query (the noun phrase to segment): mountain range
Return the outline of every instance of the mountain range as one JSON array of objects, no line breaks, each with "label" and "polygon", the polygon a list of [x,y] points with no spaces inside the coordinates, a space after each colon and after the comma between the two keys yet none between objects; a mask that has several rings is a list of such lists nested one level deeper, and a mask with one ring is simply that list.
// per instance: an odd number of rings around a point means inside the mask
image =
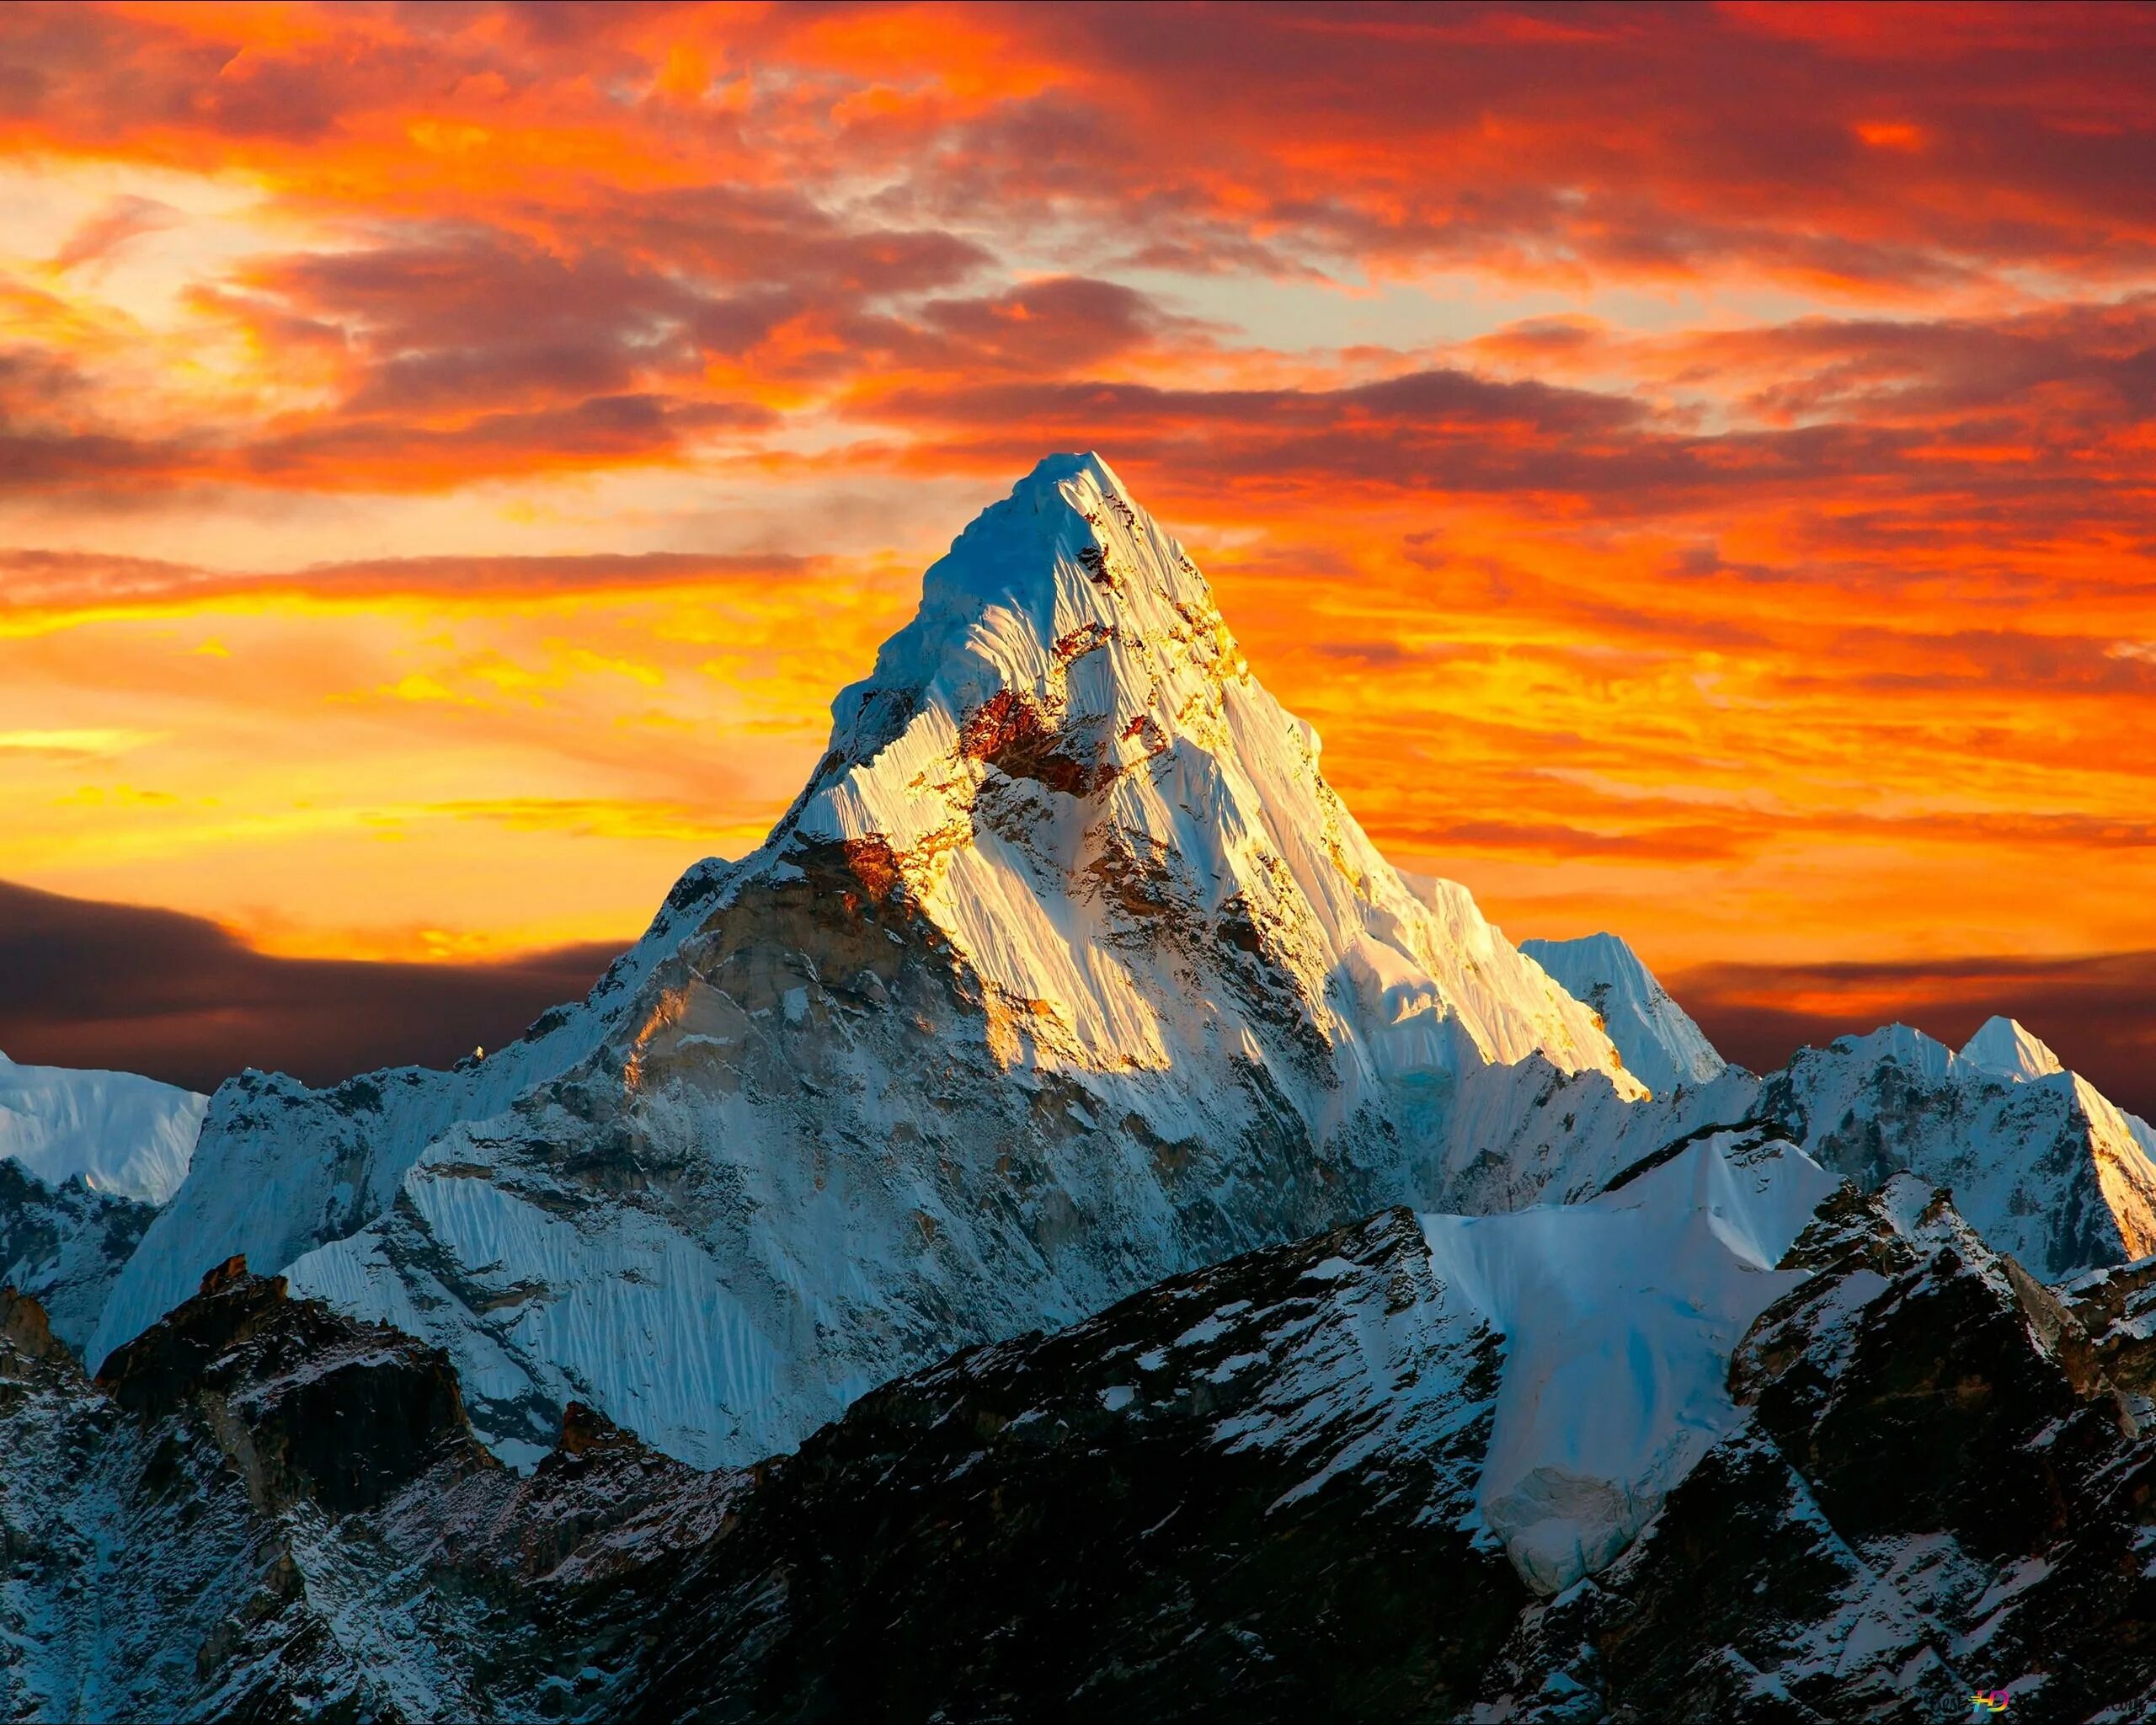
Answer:
[{"label": "mountain range", "polygon": [[2156,1707],[2156,1137],[2004,1018],[1956,1051],[1899,1025],[1805,1051],[1764,1078],[1730,1065],[1619,937],[1509,943],[1461,887],[1393,868],[1324,780],[1318,739],[1255,681],[1196,563],[1092,455],[1047,459],[926,571],[920,611],[835,703],[829,748],[759,851],[693,867],[588,997],[454,1070],[378,1071],[325,1090],[249,1071],[205,1099],[122,1076],[0,1065],[0,1428],[7,1700],[17,1716],[93,1718],[899,1718],[1928,1719],[2001,1690],[2021,1717],[2131,1720]]}]

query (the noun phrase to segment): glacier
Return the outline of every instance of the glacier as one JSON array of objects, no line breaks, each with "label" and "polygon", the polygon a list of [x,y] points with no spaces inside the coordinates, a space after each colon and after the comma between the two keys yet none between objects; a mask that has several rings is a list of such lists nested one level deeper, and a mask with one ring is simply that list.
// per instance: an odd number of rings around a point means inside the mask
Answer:
[{"label": "glacier", "polygon": [[1626,1546],[1695,1463],[1739,1421],[1726,1382],[1734,1349],[1759,1315],[1804,1279],[1775,1267],[1838,1182],[1800,1151],[1771,1135],[1711,1133],[1589,1200],[1482,1217],[1423,1216],[1436,1275],[1505,1342],[1502,1379],[1476,1490],[1481,1518],[1533,1588],[1553,1594],[1605,1565]]}]

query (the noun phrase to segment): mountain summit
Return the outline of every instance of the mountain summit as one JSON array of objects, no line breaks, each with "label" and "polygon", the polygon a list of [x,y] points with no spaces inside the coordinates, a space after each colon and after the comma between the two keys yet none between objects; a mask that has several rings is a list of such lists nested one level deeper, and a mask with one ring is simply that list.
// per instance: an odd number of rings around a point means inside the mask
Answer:
[{"label": "mountain summit", "polygon": [[1659,1094],[1679,1085],[1710,1083],[1730,1068],[1697,1024],[1668,993],[1622,937],[1603,932],[1568,941],[1529,940],[1520,943],[1521,952],[1536,961],[1571,993],[1594,1008],[1630,1071]]},{"label": "mountain summit", "polygon": [[[1335,1111],[1353,1111],[1374,1075],[1544,1055],[1562,1071],[1620,1071],[1612,1045],[1586,1011],[1494,933],[1458,887],[1416,889],[1380,857],[1318,772],[1319,739],[1257,683],[1192,558],[1132,501],[1105,462],[1092,455],[1052,457],[973,523],[926,575],[919,614],[883,648],[873,676],[838,697],[831,747],[772,845],[838,843],[873,891],[899,884],[979,977],[994,1040],[1011,1063],[1110,1071],[1165,1067],[1186,1051],[1225,1047],[1265,1063],[1284,1085],[1342,1089]],[[1218,978],[1226,988],[1194,996],[1187,985]]]},{"label": "mountain summit", "polygon": [[1981,1071],[2019,1081],[2031,1081],[2062,1073],[2067,1071],[2051,1048],[2015,1020],[1995,1014],[1971,1038],[1960,1052],[1960,1059]]}]

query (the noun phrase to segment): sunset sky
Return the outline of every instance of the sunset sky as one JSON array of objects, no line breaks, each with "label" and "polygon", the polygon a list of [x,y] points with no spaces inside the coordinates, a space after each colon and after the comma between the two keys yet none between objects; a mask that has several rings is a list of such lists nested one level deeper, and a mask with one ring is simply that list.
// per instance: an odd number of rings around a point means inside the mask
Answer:
[{"label": "sunset sky", "polygon": [[[1097,448],[1204,566],[1258,676],[1323,734],[1329,776],[1390,857],[1466,882],[1512,937],[1620,931],[1739,1056],[1898,1015],[1957,1039],[2003,1006],[2132,1105],[2156,1108],[2156,14],[2132,7],[748,8],[10,5],[0,24],[0,882],[72,899],[188,913],[230,964],[371,960],[527,975],[632,937],[686,863],[754,847],[814,761],[832,696],[912,609],[921,567],[1046,451]],[[126,1007],[107,999],[62,1051],[127,1050]],[[39,1032],[18,1001],[0,1045],[28,1058]]]}]

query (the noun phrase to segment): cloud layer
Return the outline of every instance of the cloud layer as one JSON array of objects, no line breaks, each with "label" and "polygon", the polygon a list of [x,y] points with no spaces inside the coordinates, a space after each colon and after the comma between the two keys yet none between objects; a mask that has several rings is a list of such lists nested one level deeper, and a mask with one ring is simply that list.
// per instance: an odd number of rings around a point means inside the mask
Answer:
[{"label": "cloud layer", "polygon": [[333,1083],[356,1071],[410,1064],[443,1067],[480,1048],[504,1044],[552,1005],[580,998],[615,955],[615,948],[574,948],[488,964],[429,964],[274,959],[252,951],[212,923],[168,911],[60,897],[0,883],[0,1049],[15,1061],[135,1071],[206,1092],[245,1068],[286,1071],[314,1084]]}]

